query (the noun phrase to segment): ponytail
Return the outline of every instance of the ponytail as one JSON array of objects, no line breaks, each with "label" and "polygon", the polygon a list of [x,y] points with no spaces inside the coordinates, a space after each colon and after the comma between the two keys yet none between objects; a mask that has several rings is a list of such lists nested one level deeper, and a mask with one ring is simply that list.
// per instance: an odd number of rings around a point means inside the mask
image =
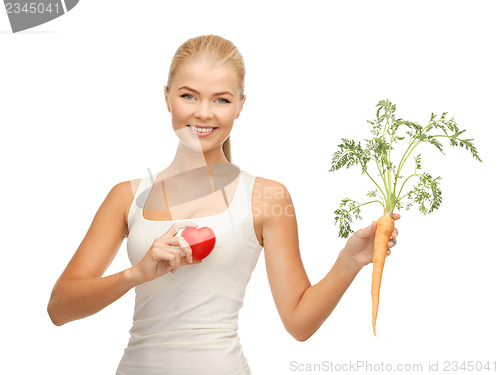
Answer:
[{"label": "ponytail", "polygon": [[232,162],[231,149],[230,140],[230,136],[228,136],[228,137],[224,142],[222,146],[222,149],[225,157],[231,164]]}]

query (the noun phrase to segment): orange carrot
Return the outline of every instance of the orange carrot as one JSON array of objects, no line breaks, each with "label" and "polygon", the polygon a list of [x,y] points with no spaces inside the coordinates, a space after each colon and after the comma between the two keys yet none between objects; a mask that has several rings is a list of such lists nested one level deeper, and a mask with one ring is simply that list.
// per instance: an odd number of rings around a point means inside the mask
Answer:
[{"label": "orange carrot", "polygon": [[[394,227],[392,212],[405,206],[407,210],[411,207],[418,207],[420,212],[425,215],[439,208],[442,200],[441,190],[439,184],[440,176],[434,178],[427,173],[421,171],[421,153],[415,157],[415,170],[403,180],[405,174],[403,167],[417,146],[422,143],[429,143],[443,152],[440,137],[448,138],[453,146],[459,146],[471,152],[473,157],[482,163],[472,139],[458,138],[466,130],[460,130],[452,116],[449,120],[445,119],[446,112],[439,118],[437,114],[432,113],[429,125],[422,126],[415,122],[405,121],[395,116],[396,106],[387,99],[378,101],[376,118],[372,121],[368,120],[372,127],[373,139],[365,139],[365,146],[354,140],[343,138],[332,158],[330,172],[356,165],[361,166],[362,172],[373,182],[377,189],[368,192],[367,196],[374,199],[361,203],[349,198],[342,199],[339,207],[335,212],[335,224],[339,224],[339,237],[348,238],[350,234],[355,233],[351,226],[353,218],[360,219],[361,207],[373,203],[378,203],[384,207],[384,216],[378,219],[374,246],[372,284],[372,318],[373,332],[376,337],[376,323],[382,274],[388,247],[388,242]],[[408,140],[405,152],[391,154],[395,144],[406,138]],[[375,162],[378,171],[379,183],[369,174],[369,164]],[[420,179],[410,189],[402,190],[411,177]],[[409,137],[397,135],[402,129]],[[399,161],[394,159],[394,155],[402,155]]]},{"label": "orange carrot", "polygon": [[376,336],[376,322],[378,310],[381,281],[383,269],[385,263],[385,259],[387,255],[388,245],[389,240],[394,228],[394,218],[387,216],[381,216],[378,220],[376,229],[374,246],[373,261],[372,284],[371,290],[372,298],[372,323],[374,336]]}]

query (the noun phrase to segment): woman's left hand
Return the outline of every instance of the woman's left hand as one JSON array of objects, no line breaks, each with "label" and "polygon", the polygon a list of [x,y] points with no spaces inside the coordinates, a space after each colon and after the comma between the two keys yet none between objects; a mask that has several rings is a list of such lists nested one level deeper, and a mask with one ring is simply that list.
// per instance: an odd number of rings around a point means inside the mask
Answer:
[{"label": "woman's left hand", "polygon": [[[345,254],[351,257],[359,266],[361,268],[372,262],[373,256],[374,242],[377,222],[373,221],[371,225],[356,232],[349,238],[343,250]],[[394,247],[397,242],[396,238],[398,235],[398,231],[396,227],[394,227],[388,246],[387,257],[391,252],[390,248]],[[395,220],[400,219],[400,215],[394,212],[391,217]]]}]

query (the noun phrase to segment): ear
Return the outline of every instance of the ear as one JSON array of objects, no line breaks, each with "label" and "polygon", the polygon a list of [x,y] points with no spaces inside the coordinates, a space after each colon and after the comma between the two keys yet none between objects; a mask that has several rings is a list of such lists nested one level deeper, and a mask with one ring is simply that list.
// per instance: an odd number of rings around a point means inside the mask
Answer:
[{"label": "ear", "polygon": [[235,118],[236,120],[239,116],[241,111],[242,111],[243,107],[243,105],[246,99],[246,95],[244,95],[243,98],[242,103],[241,101],[240,108],[239,107],[238,111],[236,115]]},{"label": "ear", "polygon": [[169,100],[169,95],[167,91],[167,87],[165,85],[164,88],[165,101],[167,105],[168,110],[171,114],[171,110]]}]

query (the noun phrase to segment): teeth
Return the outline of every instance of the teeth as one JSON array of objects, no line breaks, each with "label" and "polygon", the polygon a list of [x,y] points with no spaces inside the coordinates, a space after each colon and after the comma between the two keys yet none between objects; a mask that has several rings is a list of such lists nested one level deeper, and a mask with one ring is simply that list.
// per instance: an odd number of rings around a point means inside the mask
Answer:
[{"label": "teeth", "polygon": [[214,129],[216,128],[198,128],[195,126],[191,126],[191,125],[189,126],[195,130],[195,131],[203,133],[209,132],[213,130]]}]

